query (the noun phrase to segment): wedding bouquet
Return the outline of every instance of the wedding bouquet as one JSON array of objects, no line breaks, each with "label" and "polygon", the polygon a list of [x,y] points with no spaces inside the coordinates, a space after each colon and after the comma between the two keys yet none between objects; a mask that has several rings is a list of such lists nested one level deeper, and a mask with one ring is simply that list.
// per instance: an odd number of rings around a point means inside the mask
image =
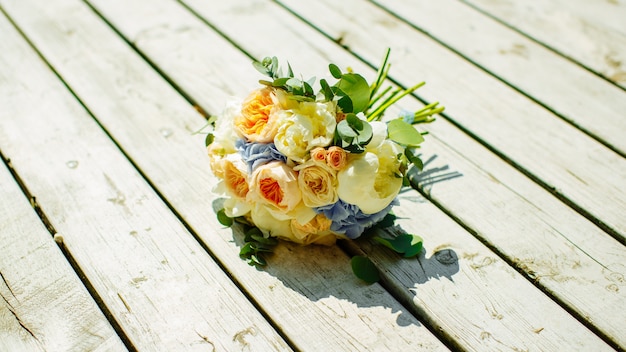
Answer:
[{"label": "wedding bouquet", "polygon": [[[336,80],[332,86],[326,79],[320,79],[318,91],[314,90],[315,78],[305,81],[295,76],[290,65],[284,76],[276,57],[253,63],[257,70],[269,77],[243,101],[230,102],[221,114],[208,119],[212,130],[207,134],[206,143],[212,172],[220,180],[215,190],[225,198],[223,209],[217,213],[221,223],[229,226],[235,220],[245,225],[246,243],[239,253],[252,264],[264,266],[263,252],[270,251],[277,238],[303,244],[333,245],[337,239],[355,239],[389,215],[402,185],[408,185],[407,171],[413,166],[421,169],[422,165],[417,150],[424,137],[411,125],[433,121],[432,115],[444,110],[435,103],[387,122],[381,121],[385,110],[403,97],[422,86],[424,82],[407,89],[380,89],[389,69],[388,50],[375,80],[371,85],[360,75],[349,70],[344,73],[334,64],[329,65],[330,75]],[[418,244],[421,251],[421,239],[416,242],[416,236],[398,242],[398,238],[379,238],[378,241],[393,249],[404,248],[403,253],[414,252]]]}]

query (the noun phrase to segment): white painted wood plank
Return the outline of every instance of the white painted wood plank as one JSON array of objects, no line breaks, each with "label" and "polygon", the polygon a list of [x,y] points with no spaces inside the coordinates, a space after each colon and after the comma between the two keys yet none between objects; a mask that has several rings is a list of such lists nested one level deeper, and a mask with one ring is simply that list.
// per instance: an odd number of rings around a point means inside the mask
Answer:
[{"label": "white painted wood plank", "polygon": [[[481,284],[472,283],[475,275],[473,263],[463,262],[460,275],[464,275],[464,285],[445,282],[439,288],[447,291],[480,297],[484,294],[473,290],[474,285],[491,287],[487,291],[494,302],[508,302],[505,311],[515,311],[517,307],[537,306],[536,314],[543,318],[546,310],[552,311],[556,310],[556,325],[573,324],[559,332],[568,331],[565,341],[578,334],[569,332],[581,328],[579,324],[557,307],[484,247],[448,219],[440,226],[433,226],[433,238],[440,238],[437,244],[445,244],[450,228],[454,229],[461,243],[470,242],[458,247],[479,248],[478,252],[460,252],[472,256],[482,258],[487,257],[497,264],[485,270],[493,271],[495,282],[486,274],[485,282]],[[200,81],[186,82],[181,74],[191,69],[183,58],[205,56],[204,63],[213,60],[211,51],[198,49],[197,43],[185,45],[184,39],[177,35],[175,28],[190,26],[182,23],[171,25],[172,18],[179,18],[174,6],[161,8],[160,12],[169,14],[161,20],[170,25],[157,22],[139,21],[134,18],[129,18],[121,8],[109,6],[110,2],[95,2],[96,6],[132,41],[159,67],[167,67],[166,74],[173,79],[190,95],[200,99],[204,83]],[[298,28],[298,23],[280,10],[257,3],[247,5],[248,15],[238,19],[242,14],[242,7],[231,3],[221,7],[213,3],[210,9],[199,4],[198,9],[206,8],[206,14],[215,12],[220,15],[215,17],[207,16],[209,20],[234,38],[247,50],[258,55],[261,50],[273,50],[262,54],[274,54],[285,55],[289,48],[279,50],[276,46],[254,45],[250,43],[262,43],[253,35],[243,36],[235,30],[227,31],[229,23],[241,28],[243,23],[247,23],[253,28],[261,28],[263,21],[270,12],[279,16],[285,27],[281,27],[278,23],[258,33],[259,36],[283,33],[275,38],[278,43],[290,42],[295,46],[302,45],[301,55],[292,54],[287,57],[295,59],[292,63],[298,69],[303,66],[310,74],[314,68],[321,72],[326,71],[327,58],[320,59],[320,55],[327,54],[347,64],[350,60],[340,55],[332,45],[325,45],[318,43],[303,43],[294,38],[308,38],[313,41],[317,36],[308,31]],[[524,345],[516,336],[527,336],[530,345],[536,344],[554,347],[562,342],[552,344],[548,341],[559,341],[558,334],[551,328],[546,329],[550,332],[543,336],[537,336],[536,332],[526,328],[533,323],[524,324],[515,319],[506,319],[506,322],[481,325],[493,332],[494,339],[485,342],[485,333],[480,326],[471,326],[474,321],[488,322],[492,320],[490,313],[482,305],[470,308],[460,302],[441,301],[439,292],[427,294],[424,300],[425,304],[413,307],[417,310],[426,305],[429,310],[428,317],[457,343],[475,349],[494,347],[497,343],[493,340],[500,338],[517,346]],[[159,36],[154,36],[148,40],[135,40],[136,36],[143,31],[137,23],[143,24],[147,28],[172,28],[172,31],[162,31]],[[403,281],[399,291],[414,287],[417,283],[428,281],[428,278],[418,278],[412,273],[410,285]],[[223,76],[225,84],[242,79],[246,76],[239,76],[238,71],[230,72],[225,71]],[[583,333],[589,340],[584,343],[598,344],[600,348],[607,347],[587,331]],[[450,312],[455,310],[460,317],[439,319],[437,312]],[[268,271],[281,270],[288,266],[273,261]],[[416,263],[409,262],[399,268],[414,273]],[[170,51],[176,47],[180,56],[173,60],[164,54]],[[515,288],[514,292],[508,291],[498,292],[502,285]],[[132,13],[143,13],[143,8],[133,7]],[[545,320],[539,319],[537,326],[542,325],[545,331]],[[520,319],[530,322],[535,318],[526,316]],[[503,281],[497,279],[504,274],[508,278]],[[573,346],[580,347],[577,343],[569,341]],[[202,66],[194,69],[202,73]],[[248,75],[254,74],[254,70],[250,69]],[[420,225],[417,230],[424,231]],[[209,45],[200,45],[203,49]],[[360,70],[362,66],[353,66]],[[408,204],[409,210],[414,206]],[[588,223],[587,227],[595,228]],[[395,267],[391,264],[385,267]],[[435,219],[442,219],[440,215]],[[429,263],[424,259],[422,263]]]},{"label": "white painted wood plank", "polygon": [[622,87],[626,89],[626,3],[622,0],[592,1],[580,0],[560,0],[524,2],[514,1],[463,0],[468,3],[495,17],[549,47],[599,73]]},{"label": "white painted wood plank", "polygon": [[457,0],[429,1],[400,1],[379,0],[374,1],[390,10],[429,35],[444,43],[469,59],[523,92],[591,135],[622,155],[626,157],[626,120],[623,115],[626,110],[626,91],[616,86],[518,33]]},{"label": "white painted wood plank", "polygon": [[[204,120],[144,62],[111,31],[104,26],[94,24],[94,15],[84,7],[70,7],[71,1],[56,1],[54,11],[41,11],[35,16],[28,11],[30,5],[6,7],[76,93],[189,225],[202,237],[230,274],[253,298],[294,346],[298,349],[308,351],[385,349],[390,350],[443,350],[447,349],[426,328],[379,285],[365,286],[352,276],[348,257],[337,248],[281,246],[272,260],[274,264],[269,271],[260,272],[240,259],[238,255],[241,234],[223,228],[217,223],[212,206],[214,199],[211,190],[216,180],[209,175],[208,160],[204,150],[202,136],[191,137],[191,132],[204,124]],[[215,94],[206,94],[214,84],[233,91],[247,79],[241,76],[231,79],[215,73],[221,70],[230,74],[246,69],[253,87],[258,78],[251,70],[250,60],[225,41],[209,31],[208,27],[199,21],[188,23],[183,18],[195,18],[172,2],[112,2],[105,2],[106,7],[121,10],[122,17],[141,32],[141,41],[151,42],[158,38],[172,38],[176,49],[161,52],[172,62],[185,62],[185,67],[177,73],[185,77],[185,82],[202,82],[201,98],[213,106],[222,107],[227,95],[215,88]],[[63,35],[38,30],[37,24],[44,22],[63,28],[61,32],[80,33],[80,38],[62,39]],[[74,56],[81,50],[93,55],[86,60]],[[187,80],[190,71],[202,79]],[[99,70],[99,67],[115,67],[117,70]],[[227,61],[242,65],[223,65]],[[175,5],[173,10],[161,4]],[[127,98],[127,92],[133,92],[134,97]],[[228,55],[219,58],[215,52]]]},{"label": "white painted wood plank", "polygon": [[[322,1],[310,2],[289,1],[283,1],[292,8],[304,10],[314,6],[318,9],[300,13],[315,19],[316,25],[324,30],[332,38],[343,37],[343,43],[360,57],[375,64],[380,61],[380,54],[388,45],[394,54],[391,77],[407,87],[423,80],[427,82],[427,87],[418,93],[428,101],[445,101],[447,115],[480,140],[544,183],[556,193],[572,202],[579,208],[588,213],[624,244],[626,240],[626,219],[623,215],[626,210],[626,159],[610,150],[555,116],[549,111],[528,99],[426,36],[416,31],[376,8],[370,2],[357,0],[337,2]],[[358,13],[350,10],[359,7]],[[373,47],[372,42],[381,44]],[[391,22],[395,25],[385,25]]]},{"label": "white painted wood plank", "polygon": [[[208,349],[237,350],[252,346],[261,350],[290,350],[284,341],[197,242],[67,89],[52,73],[3,17],[1,21],[3,30],[2,52],[12,54],[0,56],[0,105],[3,109],[0,121],[0,149],[11,158],[14,167],[57,231],[63,234],[65,246],[135,348],[147,351]],[[37,21],[40,29],[53,33],[64,29],[52,21]],[[87,59],[91,54],[84,52],[73,59]],[[65,8],[66,14],[75,13],[76,9]],[[129,80],[134,73],[126,72]]]}]

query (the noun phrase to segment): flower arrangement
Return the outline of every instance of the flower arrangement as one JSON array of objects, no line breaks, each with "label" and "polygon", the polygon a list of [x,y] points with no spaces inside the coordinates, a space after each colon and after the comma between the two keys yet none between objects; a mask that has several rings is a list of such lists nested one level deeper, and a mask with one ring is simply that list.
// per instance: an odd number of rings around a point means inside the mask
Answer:
[{"label": "flower arrangement", "polygon": [[[315,78],[305,81],[295,76],[289,64],[284,76],[276,57],[253,63],[255,68],[270,79],[258,81],[262,85],[242,101],[230,103],[219,116],[210,117],[208,125],[212,127],[206,139],[211,170],[219,180],[215,190],[225,198],[223,209],[218,212],[220,223],[230,226],[236,220],[244,225],[246,238],[239,255],[253,265],[266,265],[263,253],[270,252],[279,239],[305,244],[333,245],[337,239],[357,239],[368,229],[393,217],[391,210],[402,187],[410,184],[406,173],[412,167],[423,168],[417,151],[424,136],[411,125],[433,121],[432,116],[444,110],[437,103],[429,104],[420,110],[386,122],[382,122],[383,112],[397,101],[422,86],[424,82],[407,89],[381,88],[390,68],[388,50],[374,82],[370,84],[360,75],[349,70],[344,73],[334,64],[329,65],[330,75],[336,80],[332,86],[324,79],[320,79],[318,92],[314,92]],[[407,256],[413,256],[421,252],[421,237],[404,234],[396,237],[375,237],[378,242]],[[372,264],[365,258],[354,258],[352,264],[356,274],[367,281],[376,281],[359,270]]]}]

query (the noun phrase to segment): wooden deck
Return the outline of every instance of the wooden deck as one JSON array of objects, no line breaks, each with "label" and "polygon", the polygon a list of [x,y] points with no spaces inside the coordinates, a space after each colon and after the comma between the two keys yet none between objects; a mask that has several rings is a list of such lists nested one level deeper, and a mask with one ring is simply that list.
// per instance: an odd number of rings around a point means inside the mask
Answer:
[{"label": "wooden deck", "polygon": [[[626,350],[626,4],[623,0],[592,1],[394,0],[227,0],[0,0],[0,351],[275,351],[405,351],[458,350],[481,351],[597,351]],[[280,245],[267,268],[256,270],[237,257],[243,235],[216,222],[212,178],[202,136],[192,134],[206,122],[201,112],[218,113],[230,96],[244,97],[261,78],[250,63],[267,55],[286,60],[306,78],[326,72],[329,61],[356,70],[371,80],[386,48],[390,46],[393,84],[408,86],[423,80],[428,84],[400,105],[410,109],[438,99],[447,107],[436,123],[423,127],[430,132],[423,146],[424,171],[418,176],[419,190],[403,191],[395,211],[404,230],[423,236],[426,249],[418,259],[405,259],[363,240],[331,247]],[[366,285],[351,275],[350,256],[366,253],[382,271],[381,284]]]}]

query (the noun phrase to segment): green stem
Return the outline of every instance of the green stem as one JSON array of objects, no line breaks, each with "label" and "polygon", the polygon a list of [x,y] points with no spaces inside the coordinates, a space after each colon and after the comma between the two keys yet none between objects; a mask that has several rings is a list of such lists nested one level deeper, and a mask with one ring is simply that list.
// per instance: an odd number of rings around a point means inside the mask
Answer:
[{"label": "green stem", "polygon": [[368,121],[372,121],[376,119],[380,115],[390,106],[405,96],[411,93],[421,87],[426,83],[422,82],[402,92],[401,94],[393,96],[393,98],[387,100],[380,106],[368,117]]}]

